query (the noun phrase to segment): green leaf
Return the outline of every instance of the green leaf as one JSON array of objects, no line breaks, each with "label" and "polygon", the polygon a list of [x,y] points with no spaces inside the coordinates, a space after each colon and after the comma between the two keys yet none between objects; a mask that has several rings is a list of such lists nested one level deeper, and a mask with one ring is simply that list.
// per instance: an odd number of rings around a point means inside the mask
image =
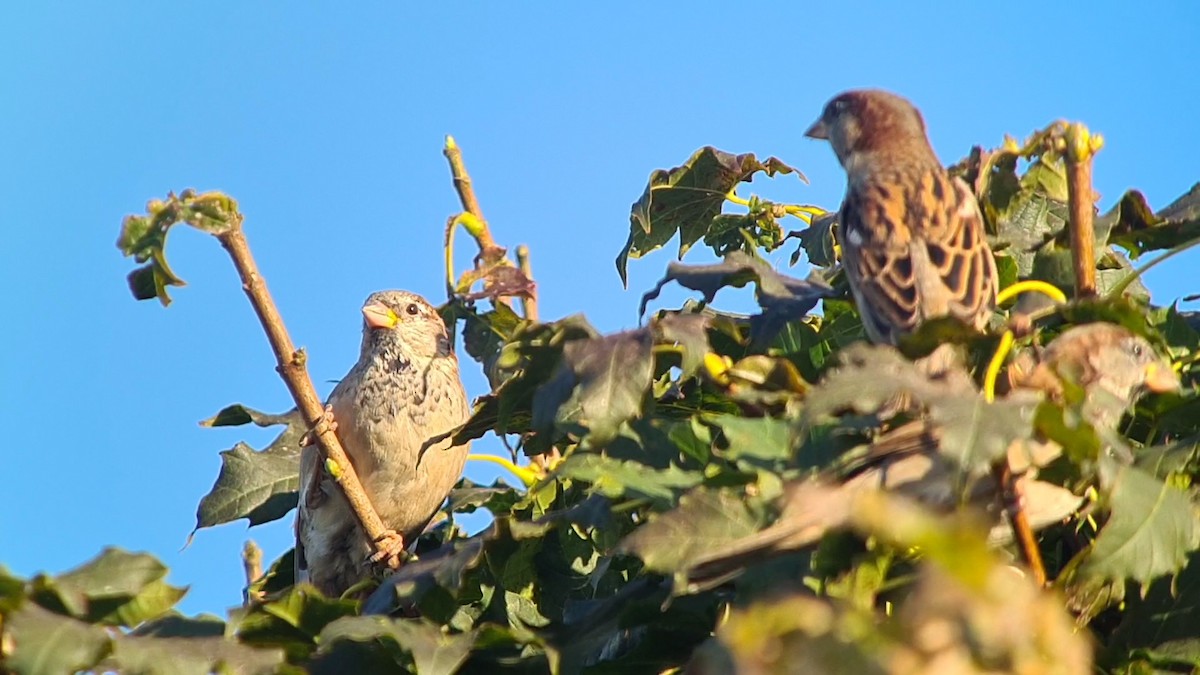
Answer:
[{"label": "green leaf", "polygon": [[841,364],[810,392],[804,414],[806,422],[811,425],[840,410],[872,414],[899,397],[911,397],[925,406],[938,431],[940,453],[957,462],[969,475],[982,475],[990,471],[992,462],[1002,456],[1014,441],[1032,437],[1034,414],[1041,398],[1030,396],[1011,396],[988,404],[966,376],[933,378],[917,364],[906,360],[892,347],[857,344],[845,349],[840,353]]},{"label": "green leaf", "polygon": [[761,460],[780,464],[790,459],[798,440],[795,425],[783,420],[772,418],[747,418],[729,414],[704,417],[705,422],[720,429],[725,444],[721,454],[734,462],[740,459]]},{"label": "green leaf", "polygon": [[732,542],[756,532],[764,517],[762,505],[756,506],[739,491],[701,487],[687,493],[680,498],[678,507],[668,512],[654,515],[647,524],[639,528],[621,542],[621,551],[640,557],[649,570],[666,574],[678,574],[690,569],[693,562],[721,545]]},{"label": "green leaf", "polygon": [[153,675],[202,675],[215,672],[243,675],[275,673],[285,663],[283,650],[276,648],[253,648],[222,637],[146,637],[122,636],[114,640],[114,650],[110,658],[106,660],[105,666],[125,672]]},{"label": "green leaf", "polygon": [[808,227],[794,233],[789,233],[788,237],[795,236],[800,240],[800,245],[791,257],[790,262],[793,266],[798,262],[801,251],[805,253],[810,264],[820,267],[832,267],[838,262],[834,230],[838,225],[838,212],[834,211],[812,219]]},{"label": "green leaf", "polygon": [[418,673],[454,673],[465,661],[475,642],[475,632],[455,634],[443,631],[440,627],[424,621],[404,620],[373,616],[350,616],[341,618],[331,623],[322,630],[318,641],[322,645],[317,655],[319,663],[321,656],[336,651],[339,642],[346,641],[365,643],[392,642],[410,655]]},{"label": "green leaf", "polygon": [[1175,579],[1162,578],[1151,583],[1143,594],[1130,593],[1125,596],[1126,609],[1121,617],[1121,623],[1113,633],[1102,660],[1115,661],[1135,649],[1161,668],[1174,670],[1173,666],[1200,667],[1200,638],[1195,629],[1200,623],[1200,553],[1192,552],[1184,569]]},{"label": "green leaf", "polygon": [[1131,579],[1144,585],[1163,575],[1172,574],[1182,569],[1188,555],[1200,545],[1200,523],[1187,493],[1160,481],[1152,475],[1133,467],[1124,466],[1117,469],[1113,479],[1108,504],[1112,514],[1094,542],[1080,572],[1089,577],[1114,580]]},{"label": "green leaf", "polygon": [[98,664],[112,649],[111,638],[105,629],[52,612],[28,601],[18,610],[4,617],[3,632],[5,669],[14,673],[47,675],[88,671]]},{"label": "green leaf", "polygon": [[128,215],[123,221],[117,244],[118,249],[126,256],[132,256],[139,263],[151,262],[134,270],[128,277],[128,284],[136,300],[144,300],[157,297],[165,307],[172,301],[167,292],[167,286],[186,285],[170,268],[165,255],[166,238],[171,227],[181,221],[211,234],[219,236],[240,225],[242,217],[238,210],[236,201],[220,193],[214,192],[199,194],[189,188],[178,195],[170,194],[166,201],[152,200],[147,206],[147,216]]},{"label": "green leaf", "polygon": [[648,499],[663,505],[673,503],[679,491],[697,484],[702,476],[698,471],[688,471],[672,466],[666,469],[653,470],[638,461],[623,461],[592,453],[576,452],[567,457],[556,469],[556,474],[589,483],[593,490],[613,499],[628,495]]},{"label": "green leaf", "polygon": [[308,429],[302,415],[297,410],[281,415],[269,415],[239,405],[229,407],[200,424],[207,426],[219,426],[244,423],[242,419],[249,419],[259,426],[287,425],[265,450],[257,451],[240,441],[230,450],[221,452],[222,468],[210,492],[202,498],[197,510],[196,530],[246,518],[252,526],[276,520],[286,515],[298,504],[300,441]]},{"label": "green leaf", "polygon": [[355,615],[355,601],[325,598],[309,584],[299,584],[265,602],[231,611],[228,633],[236,636],[242,643],[259,647],[282,647],[290,660],[307,658],[314,648],[316,638],[327,625],[342,617]]},{"label": "green leaf", "polygon": [[773,157],[761,162],[751,153],[735,155],[706,146],[694,153],[684,165],[670,170],[657,170],[652,173],[644,193],[632,206],[629,238],[615,262],[623,284],[627,284],[627,263],[630,258],[639,258],[663,246],[680,232],[680,257],[707,233],[713,222],[721,213],[728,193],[740,182],[749,182],[757,172],[764,172],[768,175],[795,173],[804,181],[803,174]]},{"label": "green leaf", "polygon": [[554,377],[542,385],[533,396],[533,428],[547,433],[554,430],[580,437],[583,448],[600,448],[616,437],[622,424],[641,415],[644,401],[653,375],[652,337],[649,330],[642,329],[586,340],[571,340],[564,345],[562,361]]},{"label": "green leaf", "polygon": [[168,569],[149,554],[133,554],[110,546],[93,560],[57,577],[39,575],[31,581],[31,596],[40,604],[51,609],[60,609],[72,616],[86,621],[114,625],[132,626],[166,612],[183,596],[186,590],[167,585],[164,581]]}]

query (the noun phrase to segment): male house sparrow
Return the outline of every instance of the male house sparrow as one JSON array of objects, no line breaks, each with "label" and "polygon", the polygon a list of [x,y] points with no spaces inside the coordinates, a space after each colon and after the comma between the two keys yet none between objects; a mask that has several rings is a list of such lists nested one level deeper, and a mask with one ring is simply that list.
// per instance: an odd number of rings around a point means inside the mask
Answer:
[{"label": "male house sparrow", "polygon": [[[689,571],[689,579],[698,583],[721,579],[766,556],[797,550],[817,542],[829,528],[828,515],[863,490],[882,489],[897,492],[932,507],[948,510],[957,506],[962,498],[956,487],[963,471],[939,449],[939,430],[928,420],[916,420],[886,433],[873,443],[864,457],[841,475],[794,481],[785,486],[780,517],[765,529],[707,553]],[[1053,400],[1061,400],[1065,380],[1083,388],[1088,395],[1081,414],[1095,428],[1115,428],[1125,411],[1146,391],[1172,391],[1181,386],[1177,374],[1145,340],[1114,324],[1097,323],[1072,327],[1051,343],[1035,366],[1017,379],[1017,387],[1038,390]],[[1066,489],[1025,475],[1018,479],[1024,482],[1025,508],[1032,529],[1041,529],[1062,519],[1077,509],[1082,500]],[[1052,460],[1062,449],[1048,441],[1033,443],[1042,447],[1010,450],[1009,462],[1042,465]],[[973,485],[968,501],[988,508],[995,505],[997,484],[991,480],[980,480]],[[995,545],[1011,539],[1009,524],[997,515],[989,538]]]},{"label": "male house sparrow", "polygon": [[[429,440],[447,433],[467,419],[470,409],[444,322],[429,303],[416,294],[403,291],[383,291],[372,294],[363,306],[364,326],[359,360],[332,391],[328,401],[339,437],[370,500],[383,523],[408,542],[418,536],[437,511],[461,473],[469,445],[452,446],[449,437],[429,445]],[[296,549],[297,581],[307,579],[326,595],[337,596],[369,574],[370,547],[341,491],[324,470],[318,448],[309,445],[302,451]]]},{"label": "male house sparrow", "polygon": [[839,218],[845,272],[871,342],[893,344],[927,319],[951,315],[980,330],[987,322],[995,306],[998,278],[977,201],[965,183],[945,172],[928,141],[924,122],[918,110],[904,98],[877,89],[842,92],[827,104],[820,118],[806,132],[807,137],[828,140],[847,174],[847,187]]}]

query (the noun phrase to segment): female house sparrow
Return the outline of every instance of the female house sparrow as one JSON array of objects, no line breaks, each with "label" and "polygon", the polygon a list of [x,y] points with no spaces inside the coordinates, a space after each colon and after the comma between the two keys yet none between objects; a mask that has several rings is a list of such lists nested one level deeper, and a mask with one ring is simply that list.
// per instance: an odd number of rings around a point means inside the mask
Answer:
[{"label": "female house sparrow", "polygon": [[[336,426],[336,431],[374,508],[384,523],[408,543],[421,533],[461,474],[469,445],[452,446],[449,437],[429,445],[429,440],[450,431],[467,419],[470,409],[444,322],[429,303],[416,294],[403,291],[384,291],[371,294],[363,308],[364,326],[359,360],[332,391],[328,401]],[[296,549],[297,581],[307,579],[326,595],[337,596],[368,575],[371,549],[343,495],[324,470],[317,447],[308,446],[302,451]]]},{"label": "female house sparrow", "polygon": [[894,94],[877,90],[843,92],[827,104],[820,118],[806,132],[807,137],[828,140],[847,174],[847,189],[839,215],[845,270],[867,334],[872,342],[896,344],[900,336],[913,331],[923,321],[950,314],[979,329],[986,324],[993,311],[998,284],[996,266],[985,237],[983,221],[976,200],[966,184],[945,171],[931,148],[922,116],[910,102]]},{"label": "female house sparrow", "polygon": [[[961,503],[962,496],[955,486],[961,483],[961,469],[939,450],[939,430],[927,420],[918,420],[889,431],[873,443],[864,458],[840,475],[794,481],[785,486],[780,517],[764,530],[709,552],[694,564],[688,578],[697,583],[725,578],[766,555],[786,553],[812,545],[837,523],[828,521],[832,503],[848,504],[853,495],[864,490],[881,489],[897,492],[934,508],[951,510]],[[1063,333],[1045,350],[1043,357],[1028,376],[1019,379],[1019,386],[1039,390],[1052,399],[1062,396],[1064,379],[1084,388],[1088,398],[1082,414],[1094,427],[1115,427],[1126,410],[1146,391],[1164,392],[1179,389],[1179,379],[1169,363],[1158,357],[1147,341],[1116,325],[1098,323],[1077,326]],[[1025,508],[1031,527],[1038,530],[1060,520],[1076,510],[1082,500],[1066,489],[1025,475],[1018,479],[1024,482]],[[1062,450],[1047,440],[1040,448],[1010,449],[1010,465],[1016,462],[1046,464]],[[996,505],[996,485],[991,479],[974,482],[968,500],[986,508]],[[996,545],[1011,539],[1010,526],[997,515],[989,539]]]}]

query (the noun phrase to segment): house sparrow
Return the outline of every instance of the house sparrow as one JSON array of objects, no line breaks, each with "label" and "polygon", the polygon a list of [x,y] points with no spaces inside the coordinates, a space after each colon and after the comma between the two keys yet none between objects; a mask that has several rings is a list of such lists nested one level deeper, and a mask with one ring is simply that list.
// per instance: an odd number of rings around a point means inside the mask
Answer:
[{"label": "house sparrow", "polygon": [[844,92],[828,102],[820,118],[806,132],[807,137],[828,140],[847,174],[847,189],[839,215],[844,267],[868,337],[875,343],[897,344],[900,337],[915,330],[924,320],[951,315],[979,329],[986,325],[995,307],[998,277],[977,201],[965,182],[948,174],[938,160],[928,140],[923,119],[915,106],[900,96],[876,89]]},{"label": "house sparrow", "polygon": [[[763,556],[797,550],[813,544],[839,522],[829,515],[851,502],[856,493],[877,488],[894,491],[935,508],[951,510],[965,500],[995,512],[997,486],[991,479],[976,480],[965,497],[956,487],[961,484],[962,469],[939,450],[939,430],[929,420],[917,420],[891,430],[872,443],[865,456],[840,474],[795,481],[785,484],[781,513],[776,522],[759,532],[712,551],[695,561],[688,579],[701,585],[735,573]],[[1114,428],[1126,410],[1146,391],[1163,392],[1179,389],[1180,381],[1169,363],[1162,359],[1144,339],[1115,324],[1095,323],[1070,328],[1054,341],[1027,375],[1016,377],[1018,389],[1009,395],[1044,395],[1061,401],[1065,380],[1082,387],[1088,395],[1081,414],[1094,427]],[[1034,530],[1056,523],[1074,512],[1083,500],[1063,487],[1036,480],[1026,469],[1048,463],[1062,451],[1055,443],[1034,441],[1031,447],[1009,449],[1009,462],[1022,485],[1027,516]],[[988,539],[997,546],[1011,539],[1011,527],[997,514]]]},{"label": "house sparrow", "polygon": [[[359,360],[332,391],[328,401],[337,435],[381,521],[399,537],[392,540],[401,547],[418,536],[437,511],[462,472],[469,444],[454,446],[445,435],[467,419],[470,409],[444,322],[429,303],[416,294],[402,291],[382,291],[371,295],[363,306],[364,326]],[[318,449],[310,445],[302,451],[296,549],[297,581],[308,580],[326,595],[337,596],[369,574],[371,547],[356,521],[343,494],[324,469]]]}]

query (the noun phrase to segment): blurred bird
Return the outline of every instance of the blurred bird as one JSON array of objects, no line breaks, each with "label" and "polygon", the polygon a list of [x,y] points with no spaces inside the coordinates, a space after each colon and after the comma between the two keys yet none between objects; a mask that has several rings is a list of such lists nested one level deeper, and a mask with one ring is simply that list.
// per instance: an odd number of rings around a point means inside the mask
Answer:
[{"label": "blurred bird", "polygon": [[[829,528],[840,525],[829,516],[859,491],[877,489],[895,491],[934,508],[949,510],[965,501],[988,508],[996,505],[997,484],[988,478],[973,482],[965,496],[956,487],[962,484],[962,468],[940,450],[939,430],[928,420],[916,420],[886,433],[871,445],[864,458],[839,474],[795,481],[785,485],[779,518],[764,530],[708,552],[692,565],[688,580],[699,585],[715,583],[768,556],[798,550],[817,542]],[[1018,389],[1009,395],[1030,395],[1032,388],[1060,403],[1066,382],[1082,388],[1088,394],[1081,415],[1096,428],[1115,428],[1125,411],[1146,391],[1163,392],[1179,389],[1180,382],[1170,363],[1159,357],[1144,339],[1117,325],[1097,323],[1078,326],[1065,331],[1045,350],[1039,362],[1030,365],[1013,378]],[[1076,511],[1082,499],[1062,487],[1037,480],[1030,472],[1021,476],[1027,518],[1035,531],[1061,520]],[[1050,462],[1062,451],[1055,443],[1033,442],[1031,447],[1009,449],[1009,460],[1015,473]],[[1011,540],[1011,529],[1006,521],[995,522],[988,539],[995,545]],[[835,494],[824,488],[837,484]]]},{"label": "blurred bird", "polygon": [[[469,444],[453,446],[449,437],[430,444],[468,419],[469,407],[446,326],[433,307],[418,295],[403,291],[383,291],[371,295],[362,309],[364,324],[359,360],[332,391],[328,402],[337,433],[374,508],[391,533],[386,543],[396,555],[426,527],[461,474]],[[300,470],[300,498],[297,518],[296,581],[308,580],[326,595],[336,596],[369,575],[371,548],[341,491],[325,471],[318,448],[310,446],[303,449]]]},{"label": "blurred bird", "polygon": [[918,110],[905,98],[880,90],[857,90],[839,94],[826,105],[821,117],[806,132],[807,137],[828,140],[847,175],[847,187],[839,218],[844,268],[870,341],[894,345],[925,320],[951,315],[980,330],[986,325],[995,307],[998,279],[994,260],[986,240],[983,221],[974,195],[962,180],[950,176],[939,162],[927,138],[925,124]]}]

